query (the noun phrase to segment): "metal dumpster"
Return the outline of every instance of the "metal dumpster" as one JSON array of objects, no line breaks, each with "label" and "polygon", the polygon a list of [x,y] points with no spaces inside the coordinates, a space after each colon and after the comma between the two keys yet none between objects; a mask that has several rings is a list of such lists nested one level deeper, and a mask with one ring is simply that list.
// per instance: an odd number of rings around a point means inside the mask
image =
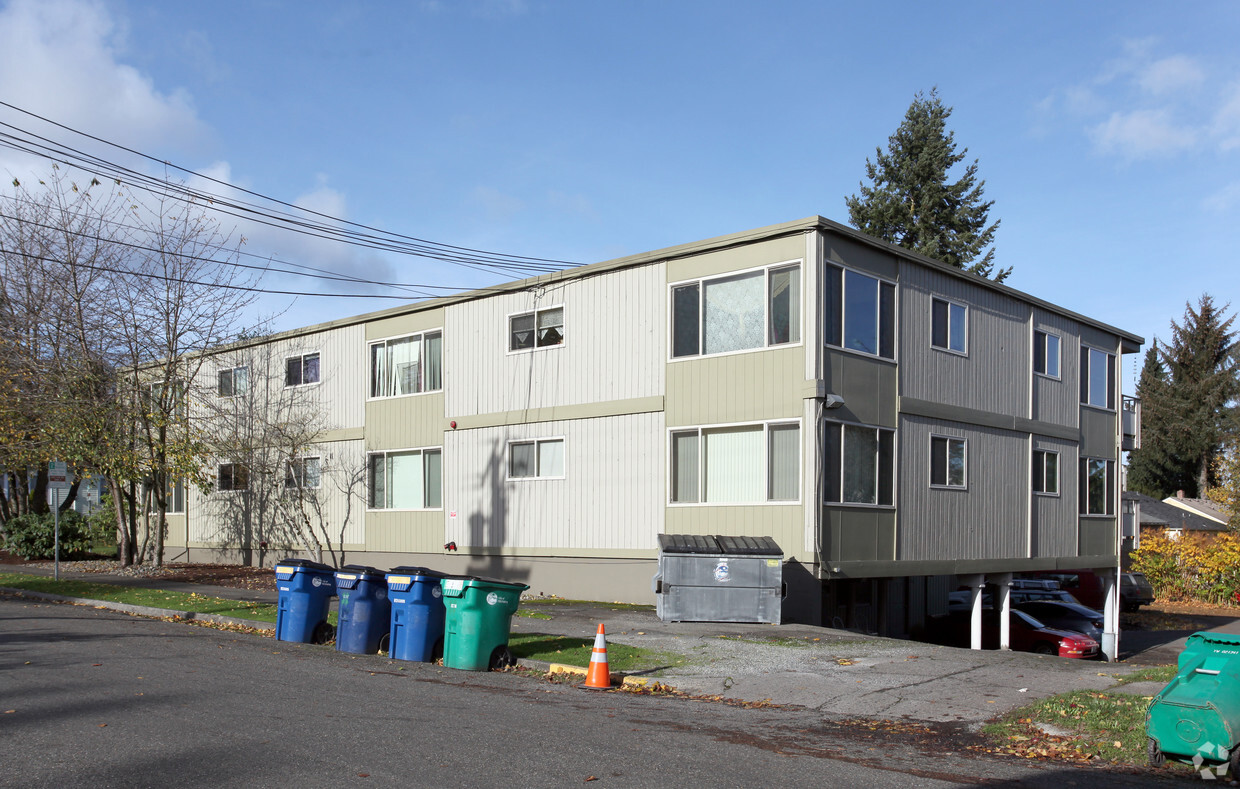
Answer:
[{"label": "metal dumpster", "polygon": [[690,621],[780,623],[784,587],[782,579],[783,552],[772,538],[660,534],[658,570],[652,581],[658,617],[663,621]]},{"label": "metal dumpster", "polygon": [[1168,758],[1200,768],[1217,765],[1218,776],[1225,772],[1224,764],[1229,765],[1233,778],[1240,772],[1240,636],[1200,632],[1189,637],[1185,648],[1178,658],[1178,673],[1152,701],[1147,713],[1148,755],[1151,766],[1157,766]]}]

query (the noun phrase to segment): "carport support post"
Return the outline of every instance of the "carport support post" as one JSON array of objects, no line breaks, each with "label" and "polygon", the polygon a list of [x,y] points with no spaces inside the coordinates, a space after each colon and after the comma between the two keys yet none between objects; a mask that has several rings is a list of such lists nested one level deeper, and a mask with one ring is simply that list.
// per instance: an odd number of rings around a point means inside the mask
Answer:
[{"label": "carport support post", "polygon": [[983,598],[982,594],[985,584],[985,576],[981,575],[958,576],[958,585],[969,588],[971,594],[970,611],[970,648],[979,651],[982,647],[982,608]]},{"label": "carport support post", "polygon": [[1010,649],[1010,593],[1012,585],[1012,573],[1003,573],[992,577],[991,581],[998,587],[999,601],[999,649],[1004,650]]},{"label": "carport support post", "polygon": [[1120,601],[1118,580],[1119,576],[1118,569],[1114,568],[1099,571],[1105,590],[1105,599],[1103,608],[1104,624],[1101,648],[1108,661],[1117,661],[1118,654]]}]

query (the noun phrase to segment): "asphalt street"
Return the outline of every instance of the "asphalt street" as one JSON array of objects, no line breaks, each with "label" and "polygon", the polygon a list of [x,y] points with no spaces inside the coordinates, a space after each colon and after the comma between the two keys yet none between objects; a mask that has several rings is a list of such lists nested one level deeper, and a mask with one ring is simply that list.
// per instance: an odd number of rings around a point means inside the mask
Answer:
[{"label": "asphalt street", "polygon": [[1037,764],[978,753],[967,748],[975,739],[961,724],[856,726],[822,709],[754,708],[612,692],[592,692],[512,674],[477,673],[336,652],[330,648],[278,642],[259,635],[237,634],[91,608],[0,597],[0,787],[436,786],[871,786],[878,787],[1013,786],[1032,787],[1164,785],[1165,778],[1086,767]]}]

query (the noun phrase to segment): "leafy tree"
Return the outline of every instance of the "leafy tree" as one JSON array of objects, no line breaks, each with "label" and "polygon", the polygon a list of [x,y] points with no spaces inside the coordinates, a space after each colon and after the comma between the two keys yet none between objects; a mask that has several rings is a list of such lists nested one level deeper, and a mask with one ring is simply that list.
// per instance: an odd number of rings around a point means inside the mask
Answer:
[{"label": "leafy tree", "polygon": [[1206,496],[1221,507],[1228,516],[1229,529],[1240,532],[1240,437],[1233,437],[1224,450],[1217,458],[1214,469],[1217,485],[1206,490]]},{"label": "leafy tree", "polygon": [[949,171],[965,160],[968,148],[957,151],[953,133],[945,125],[953,110],[943,105],[935,87],[928,96],[918,91],[897,131],[889,137],[887,153],[878,147],[874,163],[867,158],[866,175],[872,185],[860,184],[860,194],[846,198],[851,223],[862,232],[951,265],[1002,282],[1012,268],[995,270],[993,240],[1000,221],[987,224],[993,201],[983,201],[984,182],[977,179],[978,160],[967,165],[958,180],[949,182]]}]

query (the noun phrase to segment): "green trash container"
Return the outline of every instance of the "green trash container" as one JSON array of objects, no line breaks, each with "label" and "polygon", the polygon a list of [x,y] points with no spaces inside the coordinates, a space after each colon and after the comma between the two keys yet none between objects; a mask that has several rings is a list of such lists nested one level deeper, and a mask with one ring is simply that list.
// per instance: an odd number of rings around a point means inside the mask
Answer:
[{"label": "green trash container", "polygon": [[443,655],[444,666],[465,670],[483,671],[515,665],[515,660],[508,648],[511,617],[518,609],[520,595],[529,585],[473,576],[447,576],[440,581],[446,610]]},{"label": "green trash container", "polygon": [[1240,636],[1200,632],[1190,636],[1178,660],[1178,673],[1152,701],[1147,714],[1148,755],[1151,766],[1158,766],[1167,758],[1202,769],[1228,764],[1234,777],[1240,774]]}]

